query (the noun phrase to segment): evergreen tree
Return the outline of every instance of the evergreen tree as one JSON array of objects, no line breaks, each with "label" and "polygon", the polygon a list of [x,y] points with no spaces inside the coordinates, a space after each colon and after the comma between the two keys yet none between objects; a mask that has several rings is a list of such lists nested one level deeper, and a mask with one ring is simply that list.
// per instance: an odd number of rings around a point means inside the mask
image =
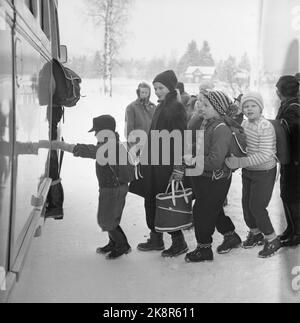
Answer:
[{"label": "evergreen tree", "polygon": [[251,65],[250,60],[247,54],[248,53],[244,53],[238,66],[240,69],[245,70],[249,72],[251,71]]},{"label": "evergreen tree", "polygon": [[178,64],[178,70],[179,76],[183,76],[183,75],[189,66],[197,66],[201,64],[201,59],[200,52],[197,46],[197,44],[193,39],[188,45],[187,49],[185,53],[181,58]]},{"label": "evergreen tree", "polygon": [[214,66],[215,64],[214,60],[210,51],[210,49],[208,41],[204,41],[203,44],[202,48],[200,51],[200,65],[203,66]]}]

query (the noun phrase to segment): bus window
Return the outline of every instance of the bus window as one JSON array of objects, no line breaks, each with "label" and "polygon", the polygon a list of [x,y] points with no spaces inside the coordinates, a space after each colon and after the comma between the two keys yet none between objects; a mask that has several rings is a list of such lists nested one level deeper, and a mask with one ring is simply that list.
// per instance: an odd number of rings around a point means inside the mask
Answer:
[{"label": "bus window", "polygon": [[46,35],[49,40],[50,40],[51,29],[50,28],[50,19],[49,4],[48,0],[42,0],[40,3],[40,14],[41,18],[40,23],[41,23],[41,27],[43,31]]},{"label": "bus window", "polygon": [[60,58],[60,44],[59,33],[58,16],[57,9],[53,0],[50,0],[50,8],[51,26],[52,26],[51,31],[52,35],[51,39],[52,43],[52,52],[54,57],[58,59]]},{"label": "bus window", "polygon": [[32,14],[32,15],[36,17],[37,15],[37,0],[25,0],[25,3],[28,8]]}]

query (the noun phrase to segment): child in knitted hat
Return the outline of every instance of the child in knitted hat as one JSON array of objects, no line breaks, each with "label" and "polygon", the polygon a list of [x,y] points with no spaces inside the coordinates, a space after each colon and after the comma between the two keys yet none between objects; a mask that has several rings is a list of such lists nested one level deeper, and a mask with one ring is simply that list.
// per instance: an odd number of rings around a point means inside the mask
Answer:
[{"label": "child in knitted hat", "polygon": [[262,116],[264,105],[263,99],[260,93],[256,92],[249,92],[243,96],[241,103],[244,115],[248,118],[242,124],[247,137],[247,157],[238,158],[233,156],[226,159],[227,166],[232,169],[243,168],[242,175],[243,187],[242,202],[244,218],[246,223],[250,230],[248,237],[243,243],[243,247],[247,249],[255,247],[257,245],[264,245],[263,251],[259,252],[259,257],[266,258],[275,254],[275,252],[281,248],[281,244],[275,232],[269,217],[267,209],[271,198],[275,182],[277,170],[276,151],[276,134],[273,125]]},{"label": "child in knitted hat", "polygon": [[[199,130],[204,130],[204,170],[202,175],[190,177],[196,199],[193,210],[195,233],[197,244],[197,248],[186,255],[185,262],[197,262],[212,261],[214,257],[212,249],[213,235],[216,228],[224,237],[222,244],[217,247],[217,253],[222,254],[229,253],[232,249],[239,248],[242,242],[239,236],[235,231],[235,227],[231,219],[225,214],[223,206],[230,187],[232,178],[230,170],[225,166],[225,159],[229,154],[230,149],[233,136],[231,131],[224,120],[229,118],[237,110],[233,103],[226,94],[220,91],[201,91],[202,99],[202,110],[203,120]],[[191,155],[185,155],[185,161],[189,167],[193,165],[193,159]],[[197,143],[196,151],[200,150],[200,143]]]},{"label": "child in knitted hat", "polygon": [[[118,163],[119,157],[121,153],[127,153],[125,147],[119,143],[119,135],[115,132],[116,126],[115,119],[109,115],[103,115],[93,119],[93,126],[89,132],[94,132],[98,140],[97,145],[90,145],[80,144],[74,145],[59,141],[52,141],[52,149],[59,149],[70,152],[76,157],[95,159],[97,158],[96,167],[96,173],[99,185],[98,223],[103,231],[108,232],[109,242],[105,247],[98,248],[96,252],[99,254],[108,254],[106,259],[115,259],[130,252],[131,248],[128,242],[125,234],[120,226],[121,218],[125,204],[126,196],[128,192],[128,183],[127,179],[122,177],[119,171]],[[110,138],[115,143],[117,164],[106,162],[105,158],[98,155],[99,151],[108,142]],[[125,148],[125,152],[120,150]]]}]

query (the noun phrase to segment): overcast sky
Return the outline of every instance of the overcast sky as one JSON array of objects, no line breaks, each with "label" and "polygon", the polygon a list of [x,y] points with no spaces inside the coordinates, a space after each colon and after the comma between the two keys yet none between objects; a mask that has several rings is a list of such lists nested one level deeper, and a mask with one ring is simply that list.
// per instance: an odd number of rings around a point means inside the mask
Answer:
[{"label": "overcast sky", "polygon": [[[204,40],[208,40],[213,57],[218,60],[227,58],[229,54],[239,57],[246,51],[252,57],[256,48],[256,39],[258,24],[258,12],[259,0],[135,0],[131,13],[125,44],[121,51],[122,58],[149,58],[163,56],[169,57],[174,56],[178,58],[185,52],[187,45],[192,39],[196,40],[200,49]],[[59,0],[60,23],[61,33],[61,42],[68,46],[70,54],[91,54],[102,46],[102,36],[101,29],[94,28],[92,23],[85,14],[85,0]]]}]

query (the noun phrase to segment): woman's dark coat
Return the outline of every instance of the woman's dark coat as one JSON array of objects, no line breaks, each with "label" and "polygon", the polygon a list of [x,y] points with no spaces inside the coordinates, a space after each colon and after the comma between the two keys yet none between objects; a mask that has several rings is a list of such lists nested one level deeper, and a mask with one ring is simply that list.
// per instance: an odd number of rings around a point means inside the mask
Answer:
[{"label": "woman's dark coat", "polygon": [[277,116],[276,119],[285,119],[289,125],[290,139],[291,162],[287,165],[281,165],[281,196],[284,202],[289,203],[300,203],[300,107],[299,102],[297,98],[292,98],[282,103]]},{"label": "woman's dark coat", "polygon": [[[152,199],[158,194],[166,191],[170,177],[174,169],[174,161],[172,157],[174,149],[174,145],[171,140],[171,160],[170,165],[161,165],[161,160],[158,166],[154,166],[150,165],[151,157],[151,131],[156,130],[160,131],[165,130],[169,131],[170,133],[174,130],[179,130],[182,134],[183,139],[184,132],[187,128],[187,118],[185,108],[177,99],[177,91],[173,91],[168,93],[164,101],[159,104],[154,115],[148,137],[148,155],[149,165],[141,165],[141,172],[143,179],[130,183],[130,192],[134,193],[143,197],[146,199]],[[160,143],[159,147],[160,157],[162,152],[162,143]]]}]

